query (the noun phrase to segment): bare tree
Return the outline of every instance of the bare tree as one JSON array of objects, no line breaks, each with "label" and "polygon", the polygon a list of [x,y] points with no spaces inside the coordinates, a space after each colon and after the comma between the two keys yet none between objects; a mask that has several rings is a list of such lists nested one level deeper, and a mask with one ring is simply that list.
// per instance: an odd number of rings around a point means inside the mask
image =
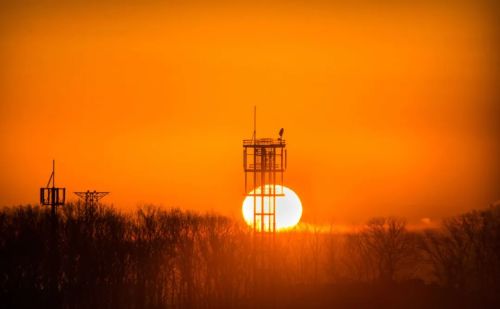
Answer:
[{"label": "bare tree", "polygon": [[486,210],[471,212],[445,220],[442,229],[426,231],[421,247],[427,262],[432,266],[436,280],[442,285],[459,290],[474,291],[488,294],[488,297],[495,297],[500,291],[499,287],[500,281],[500,206],[493,206]]},{"label": "bare tree", "polygon": [[408,265],[415,252],[414,240],[406,228],[406,222],[402,219],[394,218],[378,218],[370,220],[359,234],[358,244],[361,255],[367,260],[367,264],[374,268],[373,270],[377,278],[385,282],[393,282],[396,278],[396,276],[404,267]]}]

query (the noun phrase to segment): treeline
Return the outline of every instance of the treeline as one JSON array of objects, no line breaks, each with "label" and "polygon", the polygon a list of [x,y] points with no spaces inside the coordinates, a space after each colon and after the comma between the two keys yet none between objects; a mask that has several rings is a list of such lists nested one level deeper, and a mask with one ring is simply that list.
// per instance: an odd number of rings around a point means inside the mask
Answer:
[{"label": "treeline", "polygon": [[378,218],[370,221],[358,231],[346,234],[328,233],[319,230],[283,232],[265,239],[253,237],[248,228],[225,217],[214,214],[200,214],[173,209],[165,210],[154,207],[142,207],[132,214],[126,214],[107,206],[86,207],[82,204],[69,204],[59,210],[56,218],[52,217],[49,210],[36,206],[23,206],[1,209],[0,216],[0,301],[3,308],[36,307],[75,308],[243,308],[266,307],[307,308],[328,306],[351,307],[404,307],[408,308],[431,307],[492,307],[500,305],[500,207],[496,206],[446,219],[438,229],[414,232],[408,230],[404,220],[396,218]]}]

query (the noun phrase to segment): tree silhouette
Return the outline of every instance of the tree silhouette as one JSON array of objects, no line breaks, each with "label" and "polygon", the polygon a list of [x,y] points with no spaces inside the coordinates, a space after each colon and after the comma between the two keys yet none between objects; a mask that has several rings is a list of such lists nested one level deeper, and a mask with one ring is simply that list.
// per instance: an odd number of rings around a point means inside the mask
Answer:
[{"label": "tree silhouette", "polygon": [[433,272],[438,282],[445,286],[458,290],[479,293],[488,302],[497,302],[500,291],[500,206],[493,206],[488,209],[479,211],[474,211],[445,220],[441,230],[433,231],[426,231],[424,240],[422,241],[421,248],[425,255],[426,260],[432,265]]},{"label": "tree silhouette", "polygon": [[[422,307],[436,303],[440,308],[477,305],[493,307],[499,305],[500,283],[500,207],[496,206],[446,219],[441,228],[419,232],[408,232],[404,220],[396,218],[379,218],[371,220],[361,229],[347,234],[328,232],[316,229],[277,233],[272,250],[259,252],[261,260],[270,260],[272,281],[264,281],[256,270],[256,240],[249,228],[234,220],[215,214],[201,214],[173,209],[164,209],[148,205],[139,208],[133,213],[122,213],[111,207],[99,204],[90,207],[80,203],[70,203],[57,212],[57,237],[53,238],[53,223],[49,210],[38,206],[3,207],[0,213],[0,302],[4,308],[34,307],[89,308],[230,308],[280,307],[294,308],[331,306],[344,307]],[[57,256],[57,263],[53,263],[53,256]],[[259,301],[255,295],[265,296]]]},{"label": "tree silhouette", "polygon": [[396,275],[401,272],[402,268],[408,265],[410,261],[414,259],[415,255],[415,243],[414,238],[406,229],[406,223],[403,219],[393,218],[376,218],[369,221],[361,231],[357,234],[350,236],[349,240],[351,244],[351,255],[357,255],[357,266],[355,266],[357,272],[362,272],[365,279],[372,280],[376,279],[386,283],[391,283],[396,279]]}]

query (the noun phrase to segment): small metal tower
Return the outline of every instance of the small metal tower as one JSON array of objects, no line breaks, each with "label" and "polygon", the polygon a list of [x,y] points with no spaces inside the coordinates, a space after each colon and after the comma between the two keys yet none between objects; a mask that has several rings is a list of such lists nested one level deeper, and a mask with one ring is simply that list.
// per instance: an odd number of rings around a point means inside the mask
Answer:
[{"label": "small metal tower", "polygon": [[253,218],[252,265],[253,287],[252,306],[260,308],[276,308],[276,294],[275,269],[277,261],[275,250],[276,226],[276,197],[285,195],[282,191],[284,175],[287,163],[287,156],[286,143],[283,137],[284,129],[279,130],[279,138],[257,138],[256,133],[256,107],[254,113],[254,130],[252,139],[243,140],[243,165],[245,176],[245,193],[247,198],[251,196],[253,203]]},{"label": "small metal tower", "polygon": [[85,202],[85,206],[87,207],[91,207],[96,206],[100,199],[109,194],[111,192],[100,192],[87,190],[86,192],[74,192],[77,196]]},{"label": "small metal tower", "polygon": [[48,293],[50,294],[48,307],[52,307],[56,308],[61,307],[61,298],[58,289],[60,269],[60,259],[58,247],[59,237],[58,228],[57,207],[64,206],[66,189],[57,187],[55,183],[55,160],[53,160],[53,170],[46,187],[40,189],[40,204],[43,206],[51,206],[51,233],[49,241],[50,255],[49,269],[50,275],[48,286]]},{"label": "small metal tower", "polygon": [[66,188],[60,188],[56,187],[55,182],[55,160],[53,160],[53,170],[46,187],[40,189],[40,204],[46,206],[51,206],[51,212],[54,217],[57,211],[57,207],[65,205],[65,198]]},{"label": "small metal tower", "polygon": [[286,169],[287,161],[287,156],[286,143],[283,137],[283,128],[279,132],[279,138],[256,138],[255,119],[254,115],[254,131],[252,139],[243,140],[243,164],[245,175],[245,191],[247,196],[253,198],[253,228],[254,232],[267,233],[276,233],[276,197],[283,195],[282,189],[283,187],[284,173]]}]

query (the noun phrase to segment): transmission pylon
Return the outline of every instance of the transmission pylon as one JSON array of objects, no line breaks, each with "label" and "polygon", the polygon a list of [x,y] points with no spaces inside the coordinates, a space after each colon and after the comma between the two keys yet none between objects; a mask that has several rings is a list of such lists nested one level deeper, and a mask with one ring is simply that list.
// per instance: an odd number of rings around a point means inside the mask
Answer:
[{"label": "transmission pylon", "polygon": [[74,192],[80,199],[84,201],[86,207],[92,207],[98,204],[99,200],[110,193],[111,192],[99,192],[95,190],[93,191],[88,190],[84,192]]}]

